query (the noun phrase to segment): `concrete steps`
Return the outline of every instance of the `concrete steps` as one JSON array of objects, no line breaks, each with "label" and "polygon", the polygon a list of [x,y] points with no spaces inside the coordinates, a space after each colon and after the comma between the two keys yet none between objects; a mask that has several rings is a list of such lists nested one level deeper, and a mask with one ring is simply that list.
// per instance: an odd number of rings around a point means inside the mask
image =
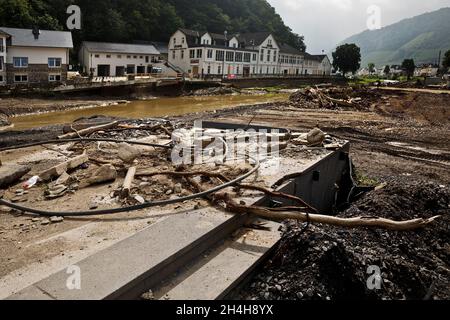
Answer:
[{"label": "concrete steps", "polygon": [[269,230],[241,229],[232,236],[207,252],[196,261],[178,271],[176,275],[164,283],[158,288],[153,291],[156,298],[163,300],[216,300],[224,298],[249,275],[270,252],[280,240],[279,224],[268,221],[265,225]]}]

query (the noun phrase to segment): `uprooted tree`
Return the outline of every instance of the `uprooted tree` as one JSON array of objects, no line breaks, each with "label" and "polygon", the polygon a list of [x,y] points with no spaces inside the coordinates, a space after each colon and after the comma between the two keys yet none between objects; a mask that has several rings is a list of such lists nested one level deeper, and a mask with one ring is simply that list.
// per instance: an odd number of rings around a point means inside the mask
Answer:
[{"label": "uprooted tree", "polygon": [[342,72],[344,76],[349,72],[355,73],[359,69],[361,65],[361,54],[360,49],[357,45],[353,44],[345,44],[336,48],[336,50],[332,53],[333,59],[333,65],[334,69]]}]

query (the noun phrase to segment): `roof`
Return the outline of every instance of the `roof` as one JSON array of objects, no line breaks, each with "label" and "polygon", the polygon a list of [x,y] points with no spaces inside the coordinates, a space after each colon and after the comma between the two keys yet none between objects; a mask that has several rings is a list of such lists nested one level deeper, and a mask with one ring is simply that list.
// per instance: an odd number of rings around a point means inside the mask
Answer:
[{"label": "roof", "polygon": [[168,43],[166,42],[155,41],[143,40],[137,40],[133,41],[134,44],[143,45],[153,45],[160,54],[168,54]]},{"label": "roof", "polygon": [[305,59],[310,60],[314,60],[320,62],[321,62],[326,58],[328,58],[329,59],[327,55],[326,54],[314,55],[308,54],[310,53],[305,53]]},{"label": "roof", "polygon": [[280,49],[280,52],[283,53],[288,54],[303,55],[304,53],[297,49],[287,44],[283,43],[279,45]]},{"label": "roof", "polygon": [[88,51],[95,52],[121,53],[141,54],[152,55],[159,55],[160,53],[155,47],[154,45],[132,44],[113,43],[99,42],[94,42],[84,41],[83,45]]},{"label": "roof", "polygon": [[270,32],[257,32],[255,33],[246,33],[240,34],[237,36],[240,42],[243,42],[245,46],[258,46],[262,44],[271,34]]},{"label": "roof", "polygon": [[63,48],[73,48],[73,43],[72,36],[71,32],[61,31],[40,30],[39,38],[36,40],[32,29],[22,29],[14,28],[0,27],[0,31],[7,34],[11,36],[11,46],[23,46],[40,47]]}]

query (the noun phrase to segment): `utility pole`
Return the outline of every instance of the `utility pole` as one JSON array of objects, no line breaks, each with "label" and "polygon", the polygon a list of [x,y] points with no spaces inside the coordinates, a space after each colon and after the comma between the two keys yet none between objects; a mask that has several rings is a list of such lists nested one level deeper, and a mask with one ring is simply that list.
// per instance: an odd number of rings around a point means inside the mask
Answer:
[{"label": "utility pole", "polygon": [[225,29],[224,34],[225,40],[224,47],[223,62],[222,67],[223,65],[222,70],[222,82],[224,78],[225,61],[226,54],[227,40],[227,35],[228,33]]}]

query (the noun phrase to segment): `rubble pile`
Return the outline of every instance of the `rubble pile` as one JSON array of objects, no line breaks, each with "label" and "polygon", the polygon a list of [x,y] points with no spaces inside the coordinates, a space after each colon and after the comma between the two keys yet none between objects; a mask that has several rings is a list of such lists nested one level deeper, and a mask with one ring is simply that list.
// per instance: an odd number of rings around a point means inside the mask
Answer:
[{"label": "rubble pile", "polygon": [[[299,225],[295,222],[286,222],[282,242],[275,256],[264,269],[243,291],[242,297],[248,299],[293,299],[316,300],[367,299],[442,299],[446,300],[450,298],[450,272],[449,268],[450,254],[450,232],[449,228],[450,216],[450,188],[432,183],[405,180],[393,182],[383,189],[371,192],[338,216],[344,217],[365,216],[371,217],[375,216],[400,220],[420,217],[443,216],[432,227],[414,232],[398,232],[362,229],[353,230],[317,225],[304,229],[305,225]],[[374,270],[380,270],[380,289],[377,289]]]},{"label": "rubble pile", "polygon": [[201,89],[195,90],[189,93],[188,96],[207,96],[226,95],[230,95],[237,94],[235,95],[242,93],[237,89],[232,87],[224,86],[219,86],[221,87],[216,87],[204,89]]},{"label": "rubble pile", "polygon": [[360,110],[368,110],[377,100],[381,98],[381,95],[374,90],[362,88],[345,87],[315,88],[307,87],[309,88],[301,89],[291,95],[289,99],[290,106],[306,109],[348,109],[348,108]]}]

